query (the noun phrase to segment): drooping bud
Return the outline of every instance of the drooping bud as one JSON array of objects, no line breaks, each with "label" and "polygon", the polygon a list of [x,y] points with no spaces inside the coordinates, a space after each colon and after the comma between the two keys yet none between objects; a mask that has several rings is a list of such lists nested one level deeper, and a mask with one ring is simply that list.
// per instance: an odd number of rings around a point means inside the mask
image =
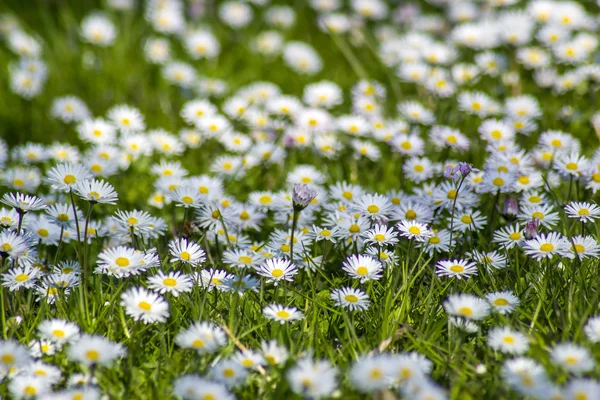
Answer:
[{"label": "drooping bud", "polygon": [[526,223],[524,235],[527,240],[530,240],[536,237],[539,225],[539,220],[535,218],[531,220],[530,220]]},{"label": "drooping bud", "polygon": [[318,194],[305,184],[294,184],[292,200],[293,200],[293,205],[295,209],[301,210],[307,207],[316,196]]},{"label": "drooping bud", "polygon": [[518,212],[518,203],[516,199],[508,198],[506,198],[504,202],[503,209],[503,215],[507,218],[511,218],[509,219],[515,218]]}]

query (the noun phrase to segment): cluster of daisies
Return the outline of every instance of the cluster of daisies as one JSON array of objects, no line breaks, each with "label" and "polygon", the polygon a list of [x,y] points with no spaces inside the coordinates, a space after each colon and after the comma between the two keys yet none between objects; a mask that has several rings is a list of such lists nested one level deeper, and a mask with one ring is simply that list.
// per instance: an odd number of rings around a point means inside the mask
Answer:
[{"label": "cluster of daisies", "polygon": [[[594,130],[600,137],[600,112],[571,106],[577,96],[589,96],[592,107],[600,80],[597,62],[599,20],[586,2],[539,0],[431,0],[398,5],[380,0],[310,0],[302,14],[340,51],[359,78],[348,88],[326,78],[324,60],[312,43],[289,38],[299,19],[297,7],[262,0],[222,2],[214,7],[202,1],[162,0],[107,0],[107,10],[91,12],[80,20],[75,39],[82,48],[111,50],[123,37],[120,14],[142,12],[146,33],[139,45],[139,62],[157,65],[165,82],[178,88],[177,133],[153,126],[135,104],[112,104],[99,114],[79,95],[56,95],[47,114],[78,136],[78,143],[0,145],[1,184],[0,231],[1,290],[0,393],[17,398],[62,399],[97,399],[107,392],[100,378],[110,368],[130,368],[137,332],[154,331],[198,365],[173,380],[171,393],[183,399],[231,399],[260,382],[260,396],[284,387],[307,399],[395,392],[407,399],[446,399],[452,396],[438,381],[446,378],[449,359],[413,344],[429,341],[418,333],[408,341],[388,325],[439,326],[441,343],[477,345],[494,355],[491,361],[468,367],[476,375],[497,374],[513,396],[547,399],[599,399],[600,382],[594,379],[596,364],[590,345],[600,342],[600,319],[592,306],[583,316],[577,333],[540,345],[536,328],[557,316],[541,310],[552,298],[551,279],[568,288],[570,301],[591,301],[576,286],[594,282],[588,272],[600,255],[598,223],[600,208],[592,201],[600,187],[600,151],[590,146]],[[199,74],[198,62],[217,62],[231,39],[225,32],[248,35],[247,50],[270,62],[283,62],[290,75],[312,80],[297,94],[274,82],[256,81],[232,89],[226,80]],[[1,15],[0,30],[3,45],[15,56],[8,69],[11,92],[34,103],[52,72],[42,58],[46,42],[12,15]],[[390,74],[372,80],[358,61],[363,49]],[[312,349],[300,339],[321,337],[331,348]],[[120,327],[118,333],[102,330],[98,314]],[[423,307],[413,295],[425,291],[435,299]],[[371,325],[380,340],[364,345]],[[520,311],[533,300],[537,305],[532,315]],[[379,179],[393,165],[393,179]]]}]

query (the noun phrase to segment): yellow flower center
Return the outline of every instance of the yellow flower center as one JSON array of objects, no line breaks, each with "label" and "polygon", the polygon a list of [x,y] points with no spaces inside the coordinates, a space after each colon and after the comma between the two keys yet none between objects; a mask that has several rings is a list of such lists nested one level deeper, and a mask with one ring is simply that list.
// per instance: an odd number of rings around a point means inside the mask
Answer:
[{"label": "yellow flower center", "polygon": [[146,311],[150,311],[152,307],[150,303],[143,301],[142,301],[138,303],[138,307],[143,310]]},{"label": "yellow flower center", "polygon": [[464,306],[466,307],[461,307],[458,311],[459,314],[467,317],[473,315],[473,311],[472,308],[468,307]]},{"label": "yellow flower center", "polygon": [[25,281],[29,279],[29,275],[27,274],[20,274],[16,276],[15,279],[17,282],[21,282]]},{"label": "yellow flower center", "polygon": [[442,240],[438,237],[434,236],[429,239],[429,243],[434,244],[439,244],[441,241]]},{"label": "yellow flower center", "polygon": [[349,228],[349,232],[353,233],[357,233],[360,232],[360,227],[356,224],[352,224]]},{"label": "yellow flower center", "polygon": [[500,139],[502,138],[502,134],[501,131],[496,129],[497,130],[493,130],[490,134],[492,138],[496,139]]},{"label": "yellow flower center", "polygon": [[99,360],[100,356],[99,352],[95,350],[88,350],[85,354],[86,358],[92,361],[96,361]]},{"label": "yellow flower center", "polygon": [[350,294],[347,294],[344,299],[348,302],[350,303],[354,303],[358,302],[358,297],[354,295]]},{"label": "yellow flower center", "polygon": [[414,235],[420,235],[421,233],[421,231],[419,227],[417,226],[412,226],[409,228],[409,232]]},{"label": "yellow flower center", "polygon": [[510,239],[515,241],[521,239],[522,236],[520,232],[514,232],[509,235],[509,237]]},{"label": "yellow flower center", "polygon": [[467,215],[463,215],[461,218],[461,221],[465,224],[472,224],[473,221],[472,220],[471,216]]},{"label": "yellow flower center", "polygon": [[566,168],[569,170],[574,171],[578,169],[578,165],[576,163],[570,162],[566,164]]},{"label": "yellow flower center", "polygon": [[460,273],[464,272],[465,268],[463,266],[459,265],[454,265],[449,268],[452,272],[456,273]]},{"label": "yellow flower center", "polygon": [[183,251],[182,253],[181,251],[180,257],[182,260],[189,261],[191,259],[191,255],[187,251]]},{"label": "yellow flower center", "polygon": [[375,236],[374,234],[374,239],[380,242],[384,240],[385,239],[385,235],[381,234],[376,234]]},{"label": "yellow flower center", "polygon": [[277,316],[283,319],[288,319],[290,317],[290,313],[284,310],[281,310],[276,313]]},{"label": "yellow flower center", "polygon": [[274,269],[271,274],[273,275],[271,276],[278,278],[283,276],[284,274],[283,270],[279,269]]},{"label": "yellow flower center", "polygon": [[499,306],[505,306],[509,304],[507,300],[503,298],[498,298],[493,301],[494,305]]},{"label": "yellow flower center", "polygon": [[532,213],[532,218],[536,218],[542,220],[544,218],[544,214],[541,212],[537,211]]},{"label": "yellow flower center", "polygon": [[554,250],[554,245],[549,243],[545,243],[540,246],[540,250],[544,252],[549,252]]},{"label": "yellow flower center", "polygon": [[493,184],[496,186],[502,186],[504,184],[504,180],[502,178],[498,177],[493,180]]},{"label": "yellow flower center", "polygon": [[63,180],[65,184],[69,185],[74,183],[76,182],[76,178],[75,176],[71,174],[66,174],[68,175],[65,175]]},{"label": "yellow flower center", "polygon": [[364,276],[368,274],[368,270],[367,268],[363,266],[359,266],[356,270],[356,273],[359,275]]},{"label": "yellow flower center", "polygon": [[376,205],[372,204],[367,207],[367,211],[372,214],[380,212],[379,211],[379,207]]},{"label": "yellow flower center", "polygon": [[14,363],[15,359],[13,355],[11,354],[3,354],[1,358],[2,363],[6,364],[10,364]]},{"label": "yellow flower center", "polygon": [[177,282],[175,279],[171,278],[167,278],[163,280],[163,283],[165,286],[172,287],[176,286]]},{"label": "yellow flower center", "polygon": [[252,258],[247,256],[240,256],[238,260],[243,263],[245,264],[249,264],[252,263]]},{"label": "yellow flower center", "polygon": [[447,198],[453,200],[456,198],[457,192],[456,190],[452,189],[447,192]]},{"label": "yellow flower center", "polygon": [[130,265],[130,260],[124,257],[118,257],[115,261],[116,264],[120,267],[126,267]]},{"label": "yellow flower center", "polygon": [[56,329],[52,331],[52,335],[59,338],[63,338],[65,336],[65,332],[64,331],[59,329]]}]

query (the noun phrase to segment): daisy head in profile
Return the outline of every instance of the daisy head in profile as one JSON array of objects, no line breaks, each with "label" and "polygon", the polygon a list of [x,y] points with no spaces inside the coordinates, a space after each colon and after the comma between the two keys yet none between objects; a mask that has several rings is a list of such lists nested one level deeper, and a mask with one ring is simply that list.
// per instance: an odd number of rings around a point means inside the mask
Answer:
[{"label": "daisy head in profile", "polygon": [[303,319],[303,313],[294,307],[289,307],[277,304],[272,304],[265,307],[263,311],[265,317],[276,322],[283,324],[287,322],[291,322],[297,320]]}]

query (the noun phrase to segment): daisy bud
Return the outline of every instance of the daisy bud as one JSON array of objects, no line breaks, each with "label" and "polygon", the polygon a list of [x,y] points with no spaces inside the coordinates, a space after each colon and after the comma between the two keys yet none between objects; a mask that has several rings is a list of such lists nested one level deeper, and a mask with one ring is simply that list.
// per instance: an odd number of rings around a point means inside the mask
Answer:
[{"label": "daisy bud", "polygon": [[504,202],[503,211],[503,215],[506,217],[512,218],[516,217],[516,216],[518,212],[518,203],[516,199],[508,198],[506,198]]},{"label": "daisy bud", "polygon": [[293,202],[294,208],[301,210],[307,207],[314,198],[316,197],[317,193],[311,189],[310,189],[308,185],[304,184],[294,184],[293,195]]},{"label": "daisy bud", "polygon": [[470,174],[473,171],[477,172],[479,170],[473,169],[471,165],[465,162],[459,162],[457,167],[455,169],[455,173],[456,171],[460,172],[461,176],[464,178]]},{"label": "daisy bud", "polygon": [[450,178],[455,180],[457,178],[455,168],[450,165],[446,165],[444,171],[444,177],[446,178]]},{"label": "daisy bud", "polygon": [[527,240],[531,240],[537,236],[537,229],[539,225],[539,220],[537,219],[532,219],[527,222],[526,225],[524,234]]}]

